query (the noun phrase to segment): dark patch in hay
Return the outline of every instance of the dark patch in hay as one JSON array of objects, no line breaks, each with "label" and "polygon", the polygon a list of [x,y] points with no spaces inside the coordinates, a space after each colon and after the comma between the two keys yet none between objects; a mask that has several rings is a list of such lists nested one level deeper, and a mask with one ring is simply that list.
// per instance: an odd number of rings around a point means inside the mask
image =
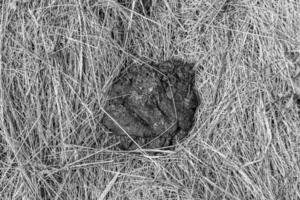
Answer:
[{"label": "dark patch in hay", "polygon": [[133,142],[123,130],[125,130],[138,145],[144,148],[155,148],[166,147],[174,144],[176,140],[180,140],[184,138],[192,127],[194,122],[194,114],[200,102],[197,92],[194,88],[195,80],[195,73],[193,69],[194,64],[187,63],[177,60],[171,60],[159,64],[143,65],[134,65],[125,70],[115,79],[111,89],[108,94],[109,98],[105,106],[105,109],[111,117],[105,114],[101,123],[114,134],[120,138],[120,148],[124,150],[129,150],[136,149],[137,145]]}]

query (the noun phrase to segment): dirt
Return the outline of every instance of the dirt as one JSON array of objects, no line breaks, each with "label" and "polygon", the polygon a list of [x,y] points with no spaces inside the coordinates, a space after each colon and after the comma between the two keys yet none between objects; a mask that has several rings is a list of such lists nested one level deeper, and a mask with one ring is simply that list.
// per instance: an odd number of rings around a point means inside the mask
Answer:
[{"label": "dirt", "polygon": [[133,65],[124,70],[114,81],[111,89],[108,95],[108,99],[104,109],[111,116],[105,115],[102,120],[103,125],[115,135],[120,138],[120,143],[119,147],[124,150],[131,150],[135,149],[139,146],[143,148],[157,148],[170,146],[183,139],[192,127],[194,123],[194,115],[197,108],[200,103],[200,99],[197,92],[194,88],[195,80],[195,73],[193,69],[194,64],[184,62],[177,60],[170,60],[158,64],[144,65]]}]

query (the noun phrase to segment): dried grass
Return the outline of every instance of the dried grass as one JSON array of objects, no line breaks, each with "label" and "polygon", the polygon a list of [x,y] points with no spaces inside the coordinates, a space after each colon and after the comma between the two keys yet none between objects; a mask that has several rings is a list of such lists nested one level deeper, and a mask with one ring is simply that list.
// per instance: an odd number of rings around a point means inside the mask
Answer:
[{"label": "dried grass", "polygon": [[[300,4],[296,1],[275,1],[233,0],[213,1],[209,0],[153,1],[151,17],[144,16],[140,9],[140,0],[129,0],[122,5],[113,0],[101,1],[49,1],[3,0],[0,7],[0,74],[0,199],[300,199],[300,125],[299,113],[296,105],[275,100],[293,92],[291,85],[292,79],[300,65],[299,57],[300,41]],[[188,139],[173,151],[162,151],[158,154],[148,153],[129,153],[117,151],[117,141],[101,126],[102,108],[105,102],[105,93],[120,70],[131,63],[167,60],[172,57],[197,63],[197,88],[204,99],[197,115],[197,122]]]}]

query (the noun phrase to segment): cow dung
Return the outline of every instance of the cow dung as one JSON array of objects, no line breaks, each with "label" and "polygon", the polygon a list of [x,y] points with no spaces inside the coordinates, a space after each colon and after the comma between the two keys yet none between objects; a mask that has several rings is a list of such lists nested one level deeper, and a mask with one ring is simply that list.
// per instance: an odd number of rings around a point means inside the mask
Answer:
[{"label": "cow dung", "polygon": [[188,63],[178,60],[171,60],[156,64],[133,65],[128,67],[124,70],[116,77],[108,94],[108,98],[104,107],[105,113],[102,120],[103,125],[114,135],[120,140],[119,147],[123,150],[133,150],[139,147],[149,149],[166,147],[170,147],[178,141],[180,141],[188,134],[194,123],[194,116],[197,108],[200,103],[200,99],[198,93],[195,89],[195,73],[193,69],[194,64]]}]

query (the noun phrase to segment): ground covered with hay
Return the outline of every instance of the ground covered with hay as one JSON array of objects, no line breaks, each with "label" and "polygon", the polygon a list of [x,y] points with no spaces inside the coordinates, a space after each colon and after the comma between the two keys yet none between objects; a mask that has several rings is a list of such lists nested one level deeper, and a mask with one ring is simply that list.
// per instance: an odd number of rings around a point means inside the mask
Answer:
[{"label": "ground covered with hay", "polygon": [[[5,0],[0,3],[0,193],[0,199],[188,199],[300,199],[300,121],[297,100],[300,89],[300,79],[297,75],[300,67],[300,5],[298,1],[214,0],[104,0],[55,1]],[[115,78],[128,66],[162,62],[171,59],[178,59],[195,64],[196,77],[195,86],[201,97],[201,104],[196,114],[194,126],[185,140],[171,149],[138,149],[124,152],[118,148],[119,140],[101,124],[105,111],[107,94]]]}]

